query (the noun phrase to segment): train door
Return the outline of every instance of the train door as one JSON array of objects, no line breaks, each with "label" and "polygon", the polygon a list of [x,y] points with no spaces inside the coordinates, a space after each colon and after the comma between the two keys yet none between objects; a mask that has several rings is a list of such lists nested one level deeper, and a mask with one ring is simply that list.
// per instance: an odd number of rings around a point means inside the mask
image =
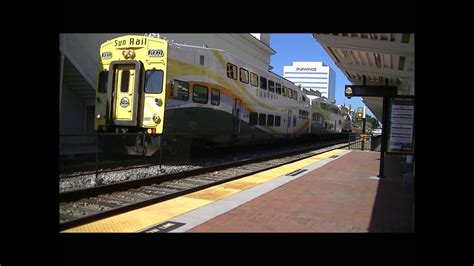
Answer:
[{"label": "train door", "polygon": [[239,140],[241,124],[241,118],[240,120],[241,112],[241,100],[239,99],[235,99],[234,107],[233,112],[233,140],[235,141]]},{"label": "train door", "polygon": [[292,111],[290,110],[288,110],[287,125],[287,134],[290,134],[291,130],[291,123]]},{"label": "train door", "polygon": [[111,70],[112,81],[108,85],[110,89],[107,91],[111,92],[111,106],[112,104],[111,116],[115,125],[130,126],[136,126],[137,124],[138,94],[140,93],[139,84],[140,66],[138,62],[122,61],[116,61],[111,63],[110,72]]},{"label": "train door", "polygon": [[131,100],[131,96],[133,96],[134,90],[133,84],[135,73],[134,69],[130,69],[129,67],[125,66],[119,66],[116,70],[116,83],[117,85],[115,93],[115,102],[114,106],[115,112],[115,119],[118,120],[132,121],[132,108],[135,103]]}]

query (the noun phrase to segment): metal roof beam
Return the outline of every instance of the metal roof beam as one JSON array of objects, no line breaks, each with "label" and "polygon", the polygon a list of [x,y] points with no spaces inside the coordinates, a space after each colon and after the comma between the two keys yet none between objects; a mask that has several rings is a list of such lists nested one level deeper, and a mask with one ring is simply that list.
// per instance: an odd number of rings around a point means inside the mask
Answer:
[{"label": "metal roof beam", "polygon": [[409,72],[392,69],[381,68],[366,66],[349,64],[337,63],[336,61],[336,65],[341,69],[350,72],[354,72],[367,75],[371,75],[389,77],[397,78],[414,79],[414,72]]},{"label": "metal roof beam", "polygon": [[[385,82],[386,81],[382,81],[366,80],[366,84],[364,85],[367,85],[372,86],[370,85],[378,86],[382,86],[386,85]],[[363,80],[361,79],[348,78],[348,79],[352,84],[357,85],[363,85]],[[395,81],[396,82],[389,81],[388,86],[398,86],[399,84]]]},{"label": "metal roof beam", "polygon": [[317,39],[321,44],[325,46],[329,46],[334,48],[349,49],[360,50],[370,52],[382,53],[387,54],[393,54],[408,57],[414,57],[414,48],[413,44],[401,43],[380,40],[368,39],[356,38],[341,36],[330,35],[320,34],[313,34],[313,37]]}]

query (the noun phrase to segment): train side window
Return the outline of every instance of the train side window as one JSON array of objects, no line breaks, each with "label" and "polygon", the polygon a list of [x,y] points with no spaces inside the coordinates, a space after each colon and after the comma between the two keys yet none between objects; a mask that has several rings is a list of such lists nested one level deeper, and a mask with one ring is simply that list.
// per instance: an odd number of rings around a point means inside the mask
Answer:
[{"label": "train side window", "polygon": [[258,113],[254,112],[250,112],[249,117],[249,125],[257,125],[258,117]]},{"label": "train side window", "polygon": [[266,90],[267,90],[267,79],[261,76],[260,77],[260,88]]},{"label": "train side window", "polygon": [[164,74],[162,70],[149,70],[144,74],[146,74],[145,81],[145,92],[148,93],[160,93],[162,92],[163,84],[163,74]]},{"label": "train side window", "polygon": [[198,85],[197,84],[193,86],[193,101],[197,103],[206,104],[208,103],[208,88],[204,86]]},{"label": "train side window", "polygon": [[274,115],[270,115],[270,113],[267,118],[267,126],[273,126],[274,124]]},{"label": "train side window", "polygon": [[281,120],[280,116],[275,116],[275,125],[276,127],[280,127],[280,118]]},{"label": "train side window", "polygon": [[240,68],[240,81],[247,84],[249,83],[249,73],[246,69]]},{"label": "train side window", "polygon": [[237,80],[237,66],[233,64],[229,63],[227,63],[227,76],[232,79]]},{"label": "train side window", "polygon": [[121,74],[121,86],[120,91],[123,92],[128,92],[129,88],[130,71],[128,70],[123,70]]},{"label": "train side window", "polygon": [[220,103],[220,91],[216,89],[211,89],[211,104],[214,105],[218,106]]},{"label": "train side window", "polygon": [[276,84],[276,93],[281,95],[281,84],[277,83]]},{"label": "train side window", "polygon": [[108,71],[101,71],[99,74],[99,81],[98,88],[98,92],[102,93],[106,93],[107,91],[108,75]]},{"label": "train side window", "polygon": [[274,82],[272,80],[268,80],[268,89],[270,92],[274,92],[275,91],[274,88]]},{"label": "train side window", "polygon": [[172,91],[172,95],[171,99],[174,99],[184,101],[188,101],[189,97],[189,83],[187,82],[182,81],[178,80],[174,80]]},{"label": "train side window", "polygon": [[259,116],[259,125],[261,126],[265,126],[266,124],[266,114],[260,113]]},{"label": "train side window", "polygon": [[251,85],[257,87],[259,86],[258,79],[258,75],[252,72],[250,74],[250,81]]}]

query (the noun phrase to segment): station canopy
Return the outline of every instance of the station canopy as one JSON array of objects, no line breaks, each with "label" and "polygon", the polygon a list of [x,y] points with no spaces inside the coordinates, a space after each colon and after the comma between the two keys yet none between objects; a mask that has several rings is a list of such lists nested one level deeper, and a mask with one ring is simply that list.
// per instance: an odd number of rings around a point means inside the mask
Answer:
[{"label": "station canopy", "polygon": [[[397,86],[399,95],[415,95],[414,68],[414,49],[415,33],[313,33],[313,36],[327,52],[347,78],[354,85],[363,85],[365,77],[365,85],[390,86]],[[381,97],[362,97],[363,102],[381,122],[382,117],[382,103],[383,101]]]}]

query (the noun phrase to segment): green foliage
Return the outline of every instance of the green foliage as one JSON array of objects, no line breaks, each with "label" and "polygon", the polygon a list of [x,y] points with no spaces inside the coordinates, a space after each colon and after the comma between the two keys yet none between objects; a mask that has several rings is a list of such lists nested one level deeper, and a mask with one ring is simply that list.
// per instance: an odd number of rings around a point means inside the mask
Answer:
[{"label": "green foliage", "polygon": [[379,128],[378,120],[374,117],[370,116],[371,115],[366,114],[366,125],[370,126],[372,129]]}]

